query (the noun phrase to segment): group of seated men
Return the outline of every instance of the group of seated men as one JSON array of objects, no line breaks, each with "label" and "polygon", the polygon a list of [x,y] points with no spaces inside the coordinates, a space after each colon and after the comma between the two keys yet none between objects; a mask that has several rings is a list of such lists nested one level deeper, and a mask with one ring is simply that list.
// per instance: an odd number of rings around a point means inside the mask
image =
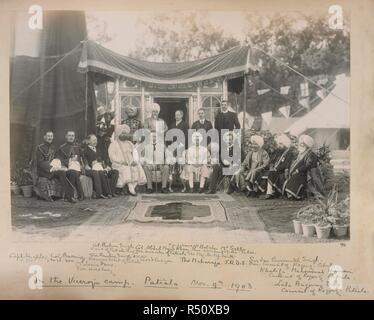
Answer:
[{"label": "group of seated men", "polygon": [[[126,193],[136,196],[137,185],[146,185],[146,193],[154,193],[155,172],[159,174],[162,193],[172,192],[178,178],[181,182],[183,192],[194,192],[214,194],[225,176],[230,184],[226,193],[242,192],[251,197],[255,197],[260,193],[266,193],[266,200],[281,195],[293,199],[301,199],[304,195],[307,184],[307,171],[317,166],[317,158],[312,149],[314,142],[310,136],[302,135],[299,139],[296,154],[288,136],[284,134],[278,135],[276,139],[278,149],[271,157],[263,147],[264,141],[260,135],[251,135],[249,151],[245,155],[241,146],[240,125],[235,113],[228,111],[229,103],[224,100],[221,105],[221,112],[216,116],[214,129],[211,122],[205,119],[205,113],[203,109],[198,110],[199,120],[195,122],[190,131],[183,119],[183,113],[177,110],[175,123],[168,128],[164,121],[158,117],[160,109],[159,104],[153,104],[150,118],[146,119],[143,128],[136,118],[136,108],[128,107],[128,117],[122,124],[115,126],[110,123],[111,118],[107,117],[108,113],[98,110],[98,126],[97,135],[91,134],[80,144],[76,143],[74,131],[68,130],[65,134],[66,142],[57,148],[53,144],[53,131],[47,131],[44,136],[44,143],[38,146],[36,152],[37,173],[39,177],[59,180],[66,200],[72,203],[85,199],[80,176],[92,177],[94,198],[103,199],[115,197],[122,188],[126,188]],[[169,132],[177,132],[171,139],[165,139]],[[50,202],[54,200],[48,195],[43,197]],[[194,190],[196,180],[199,184],[198,189]]]}]

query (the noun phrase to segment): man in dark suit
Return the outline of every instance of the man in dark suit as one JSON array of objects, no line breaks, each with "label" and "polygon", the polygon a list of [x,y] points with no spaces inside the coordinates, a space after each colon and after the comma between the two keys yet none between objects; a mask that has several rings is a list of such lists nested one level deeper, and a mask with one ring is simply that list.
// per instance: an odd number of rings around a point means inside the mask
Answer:
[{"label": "man in dark suit", "polygon": [[169,128],[170,129],[178,129],[182,131],[185,137],[185,148],[187,148],[188,136],[188,127],[187,123],[183,120],[183,111],[181,110],[177,110],[175,113],[175,121],[172,122]]},{"label": "man in dark suit", "polygon": [[216,118],[215,119],[215,127],[218,131],[218,132],[221,136],[221,130],[223,129],[227,129],[231,131],[235,129],[241,129],[240,124],[236,113],[229,111],[230,104],[227,100],[223,100],[221,104],[221,112],[217,114]]},{"label": "man in dark suit", "polygon": [[[195,129],[196,131],[201,130],[205,130],[205,132],[208,132],[211,128],[212,130],[213,126],[212,123],[208,120],[205,119],[205,110],[201,108],[198,110],[198,114],[199,120],[195,121],[192,126],[192,129]],[[211,142],[211,138],[209,136],[207,139],[207,144],[208,146]]]},{"label": "man in dark suit", "polygon": [[81,149],[79,145],[75,141],[75,132],[71,130],[67,130],[65,135],[66,143],[60,146],[57,153],[63,167],[67,168],[66,175],[71,184],[77,189],[78,198],[81,202],[84,198],[83,189],[80,181],[81,167],[82,160],[81,155]]},{"label": "man in dark suit", "polygon": [[100,153],[96,148],[97,144],[97,139],[94,134],[90,134],[87,139],[87,147],[85,148],[84,155],[85,169],[86,175],[92,177],[93,181],[94,189],[96,194],[96,198],[101,198],[105,199],[110,198],[114,195],[114,189],[118,179],[119,174],[117,170],[113,170],[109,167],[107,165],[103,159],[103,157]]},{"label": "man in dark suit", "polygon": [[[73,189],[68,180],[66,176],[66,168],[64,169],[61,165],[57,166],[53,166],[53,162],[56,163],[57,155],[57,151],[54,145],[52,144],[54,136],[52,131],[47,131],[44,136],[44,143],[39,145],[36,150],[36,159],[37,171],[38,177],[43,177],[49,179],[57,178],[60,182],[67,201],[73,203],[77,202],[76,201],[73,196]],[[49,196],[47,200],[52,201],[52,200]],[[60,162],[60,160],[57,161]]]},{"label": "man in dark suit", "polygon": [[[211,157],[213,157],[214,153],[212,149],[212,145],[214,144],[216,149],[218,149],[219,162],[212,165],[213,170],[210,179],[209,190],[205,193],[210,194],[215,194],[218,186],[224,174],[224,168],[229,168],[232,164],[233,168],[239,168],[241,164],[234,161],[232,163],[227,159],[223,159],[221,151],[217,143],[212,142],[210,146],[211,152]],[[234,148],[240,151],[240,160],[243,159],[243,150],[242,150],[238,139],[235,138],[233,132],[228,132],[224,137],[223,142],[222,140],[221,148],[228,150],[226,153],[228,157],[234,157]],[[228,175],[229,179],[231,180],[232,175]]]},{"label": "man in dark suit", "polygon": [[198,114],[199,120],[195,121],[192,126],[192,129],[198,130],[202,129],[206,131],[206,132],[213,128],[213,126],[211,122],[205,119],[205,113],[204,109],[201,108],[198,110]]}]

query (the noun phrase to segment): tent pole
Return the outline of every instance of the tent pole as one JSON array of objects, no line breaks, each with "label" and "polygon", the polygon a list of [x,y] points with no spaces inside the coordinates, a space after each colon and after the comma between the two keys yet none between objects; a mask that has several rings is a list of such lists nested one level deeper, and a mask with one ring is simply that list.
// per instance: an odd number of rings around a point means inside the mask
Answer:
[{"label": "tent pole", "polygon": [[248,74],[244,73],[243,78],[243,114],[243,138],[245,133],[246,127],[246,121],[247,103],[247,75]]},{"label": "tent pole", "polygon": [[142,82],[141,89],[141,119],[142,123],[144,123],[145,117],[145,90],[144,85]]},{"label": "tent pole", "polygon": [[121,105],[119,91],[119,78],[116,78],[115,83],[115,123],[116,125],[120,125],[121,123]]},{"label": "tent pole", "polygon": [[87,137],[87,130],[88,114],[88,72],[86,72],[85,91],[85,137]]}]

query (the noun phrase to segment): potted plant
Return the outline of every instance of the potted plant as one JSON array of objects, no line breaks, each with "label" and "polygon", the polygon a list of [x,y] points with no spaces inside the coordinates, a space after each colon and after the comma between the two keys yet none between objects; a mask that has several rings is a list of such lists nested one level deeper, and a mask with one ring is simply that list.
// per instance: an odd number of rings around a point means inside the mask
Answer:
[{"label": "potted plant", "polygon": [[31,173],[28,169],[24,168],[22,169],[22,173],[18,182],[17,183],[20,187],[22,191],[23,196],[26,197],[32,197],[33,189],[33,181]]},{"label": "potted plant", "polygon": [[343,201],[339,202],[335,209],[331,214],[330,222],[331,221],[332,222],[332,226],[333,232],[336,237],[343,237],[347,235],[350,222],[349,209],[349,198],[347,198]]},{"label": "potted plant", "polygon": [[315,221],[316,217],[315,210],[315,205],[309,205],[300,209],[297,215],[298,219],[294,222],[295,232],[296,234],[296,227],[299,234],[300,233],[301,233],[299,228],[301,223],[302,234],[306,237],[310,237],[314,235],[315,233]]},{"label": "potted plant", "polygon": [[14,166],[11,171],[11,175],[10,188],[11,192],[15,195],[19,195],[21,193],[20,184],[22,181],[23,172],[23,168],[19,161],[16,161]]},{"label": "potted plant", "polygon": [[20,187],[19,186],[15,180],[11,180],[10,185],[11,194],[12,193],[15,195],[20,195],[21,191]]},{"label": "potted plant", "polygon": [[302,234],[303,230],[302,232],[302,227],[301,220],[298,218],[294,219],[293,218],[293,222],[294,230],[295,234]]},{"label": "potted plant", "polygon": [[303,223],[307,222],[308,219],[307,218],[311,216],[312,210],[312,205],[309,205],[302,208],[298,211],[295,219],[293,219],[293,223],[294,229],[295,234],[303,234],[302,223],[305,222]]},{"label": "potted plant", "polygon": [[322,239],[328,239],[330,236],[331,228],[331,224],[329,220],[328,219],[328,215],[327,215],[324,213],[323,213],[317,218],[317,222],[315,225],[316,230],[317,238]]}]

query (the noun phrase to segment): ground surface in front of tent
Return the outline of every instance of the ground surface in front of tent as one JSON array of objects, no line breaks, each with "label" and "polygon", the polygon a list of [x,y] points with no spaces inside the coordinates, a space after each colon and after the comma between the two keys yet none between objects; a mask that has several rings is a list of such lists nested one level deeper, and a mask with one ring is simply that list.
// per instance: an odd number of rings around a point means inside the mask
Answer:
[{"label": "ground surface in front of tent", "polygon": [[[56,241],[95,240],[99,239],[143,241],[155,240],[164,241],[191,241],[245,243],[267,243],[278,242],[282,243],[305,242],[330,242],[348,240],[331,238],[327,240],[320,240],[315,237],[307,238],[294,234],[292,221],[298,209],[312,201],[289,201],[281,199],[265,200],[261,197],[253,199],[239,194],[228,195],[224,193],[213,195],[172,193],[170,194],[154,194],[148,195],[140,194],[136,197],[122,196],[106,200],[85,200],[76,204],[71,204],[61,200],[50,203],[34,198],[25,198],[21,196],[12,196],[12,222],[14,239],[22,241],[34,240],[39,241]],[[139,215],[146,219],[131,218],[136,206],[147,204],[145,213]],[[213,216],[212,211],[222,206],[222,215]]]}]

